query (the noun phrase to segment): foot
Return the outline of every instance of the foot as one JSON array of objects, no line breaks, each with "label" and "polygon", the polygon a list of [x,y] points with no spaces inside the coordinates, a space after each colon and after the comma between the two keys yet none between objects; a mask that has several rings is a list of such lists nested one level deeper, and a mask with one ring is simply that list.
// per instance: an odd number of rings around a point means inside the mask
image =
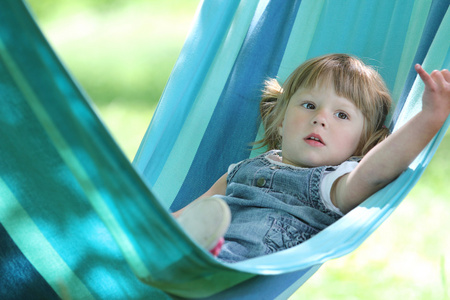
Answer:
[{"label": "foot", "polygon": [[225,201],[217,197],[211,197],[197,200],[188,206],[177,219],[180,224],[183,228],[191,237],[195,241],[202,247],[216,256],[219,254],[223,242],[223,238],[229,226],[231,219],[231,214],[228,206]]}]

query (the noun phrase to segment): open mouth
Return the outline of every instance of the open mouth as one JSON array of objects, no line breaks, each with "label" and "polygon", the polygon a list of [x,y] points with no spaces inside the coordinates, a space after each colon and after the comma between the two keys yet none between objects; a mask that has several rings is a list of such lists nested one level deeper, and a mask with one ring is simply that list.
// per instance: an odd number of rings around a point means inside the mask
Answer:
[{"label": "open mouth", "polygon": [[321,138],[320,135],[314,134],[310,134],[312,135],[307,136],[304,140],[309,144],[313,146],[324,146],[325,144]]}]

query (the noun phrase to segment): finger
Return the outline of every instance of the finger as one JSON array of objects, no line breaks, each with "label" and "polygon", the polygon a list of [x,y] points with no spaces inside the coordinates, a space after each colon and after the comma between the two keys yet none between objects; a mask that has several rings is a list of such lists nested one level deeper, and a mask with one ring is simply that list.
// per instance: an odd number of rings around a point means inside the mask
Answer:
[{"label": "finger", "polygon": [[433,71],[429,74],[430,76],[433,80],[433,81],[438,82],[439,82],[444,79],[443,74],[442,75],[441,71],[435,70]]},{"label": "finger", "polygon": [[445,70],[441,70],[443,71],[441,72],[443,76],[448,83],[450,83],[450,71],[446,69],[443,69]]},{"label": "finger", "polygon": [[[443,87],[447,86],[450,82],[450,74],[445,74],[449,72],[446,70],[441,70],[443,71],[434,70],[430,75],[430,76],[437,86],[442,87]],[[446,77],[447,75],[447,79]]]},{"label": "finger", "polygon": [[434,85],[434,81],[428,73],[424,70],[420,64],[416,64],[415,67],[415,69],[418,74],[422,80],[425,84],[427,86],[432,86]]},{"label": "finger", "polygon": [[415,69],[416,71],[423,81],[425,81],[431,78],[430,77],[429,75],[423,68],[420,64],[416,64],[415,67]]}]

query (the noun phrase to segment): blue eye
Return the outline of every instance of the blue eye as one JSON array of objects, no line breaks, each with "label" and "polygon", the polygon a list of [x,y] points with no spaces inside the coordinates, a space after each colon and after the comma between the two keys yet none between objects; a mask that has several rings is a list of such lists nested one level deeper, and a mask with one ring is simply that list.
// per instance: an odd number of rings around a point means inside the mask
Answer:
[{"label": "blue eye", "polygon": [[342,112],[337,112],[335,115],[340,119],[347,120],[345,119],[349,119],[348,115],[346,113]]},{"label": "blue eye", "polygon": [[311,110],[316,108],[314,104],[309,102],[305,102],[307,103],[303,103],[302,106],[307,109],[311,109]]}]

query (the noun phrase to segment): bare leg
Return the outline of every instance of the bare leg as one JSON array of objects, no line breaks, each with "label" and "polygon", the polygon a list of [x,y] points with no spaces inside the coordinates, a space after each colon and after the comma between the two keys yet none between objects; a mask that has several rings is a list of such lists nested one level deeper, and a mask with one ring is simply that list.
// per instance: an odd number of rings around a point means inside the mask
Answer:
[{"label": "bare leg", "polygon": [[182,210],[177,219],[178,221],[183,228],[192,238],[198,244],[206,250],[217,256],[220,251],[220,247],[223,243],[223,238],[229,226],[231,219],[231,215],[230,210],[225,201],[217,197],[210,197],[208,198],[202,198],[195,201]]}]

